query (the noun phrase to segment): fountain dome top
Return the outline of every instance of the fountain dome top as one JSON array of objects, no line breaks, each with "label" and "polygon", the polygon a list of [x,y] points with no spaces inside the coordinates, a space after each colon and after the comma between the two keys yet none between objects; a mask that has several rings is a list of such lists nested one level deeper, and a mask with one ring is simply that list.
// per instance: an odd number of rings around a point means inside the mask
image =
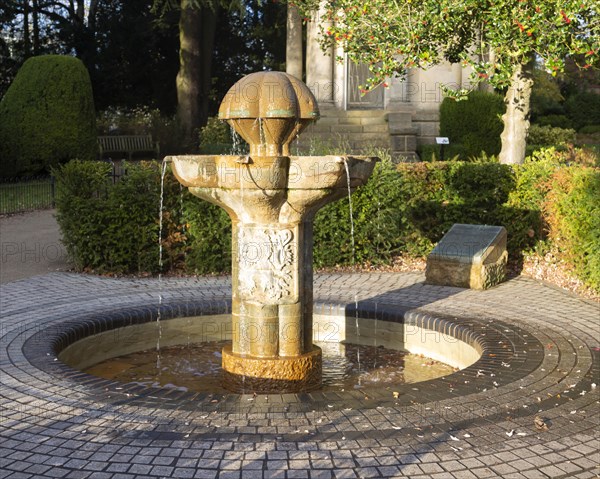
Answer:
[{"label": "fountain dome top", "polygon": [[246,75],[231,87],[221,103],[219,111],[219,119],[226,120],[245,141],[250,144],[250,156],[290,156],[289,145],[300,132],[320,116],[316,99],[307,86],[295,77],[283,72],[265,71]]},{"label": "fountain dome top", "polygon": [[315,120],[319,118],[319,110],[315,97],[306,85],[293,76],[283,72],[273,71],[264,71],[250,74],[242,78],[229,89],[220,106],[219,113],[219,118],[224,120],[235,119],[293,118]]}]

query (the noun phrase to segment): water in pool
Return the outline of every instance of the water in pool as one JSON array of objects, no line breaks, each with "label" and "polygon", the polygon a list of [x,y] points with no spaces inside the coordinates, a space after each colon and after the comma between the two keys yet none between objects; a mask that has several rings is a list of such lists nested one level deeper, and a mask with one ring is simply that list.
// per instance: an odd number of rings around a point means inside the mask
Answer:
[{"label": "water in pool", "polygon": [[[122,382],[133,382],[148,386],[160,386],[205,393],[227,393],[221,384],[221,351],[228,341],[214,341],[204,343],[161,348],[159,355],[155,349],[137,352],[106,360],[85,370],[89,374]],[[432,379],[453,373],[455,369],[447,365],[422,356],[381,347],[327,342],[316,342],[323,352],[323,391],[339,391],[355,389],[364,386],[411,383]]]}]

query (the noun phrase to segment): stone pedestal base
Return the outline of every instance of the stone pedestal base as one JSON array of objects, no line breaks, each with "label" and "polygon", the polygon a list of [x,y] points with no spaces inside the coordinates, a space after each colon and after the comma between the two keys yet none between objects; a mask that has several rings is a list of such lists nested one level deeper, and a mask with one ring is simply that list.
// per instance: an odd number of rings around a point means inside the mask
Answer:
[{"label": "stone pedestal base", "polygon": [[508,255],[505,250],[497,260],[486,264],[476,263],[473,264],[450,260],[446,260],[435,258],[427,260],[426,275],[426,282],[429,284],[484,290],[494,286],[502,282],[505,278]]},{"label": "stone pedestal base", "polygon": [[430,254],[427,259],[426,276],[426,283],[476,289],[486,289],[496,285],[504,280],[508,256],[506,248],[507,240],[507,233],[505,227],[481,225],[454,224]]},{"label": "stone pedestal base", "polygon": [[313,390],[321,387],[322,363],[322,354],[320,348],[313,346],[313,350],[308,353],[294,357],[263,358],[243,356],[232,353],[231,346],[227,346],[222,350],[223,384],[228,390],[239,393],[293,393]]}]

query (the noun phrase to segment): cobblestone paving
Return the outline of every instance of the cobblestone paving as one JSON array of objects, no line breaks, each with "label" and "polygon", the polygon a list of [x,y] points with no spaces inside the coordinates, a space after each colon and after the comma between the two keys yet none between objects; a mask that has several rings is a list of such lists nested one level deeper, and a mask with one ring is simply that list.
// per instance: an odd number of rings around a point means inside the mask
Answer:
[{"label": "cobblestone paving", "polygon": [[[600,477],[600,445],[600,306],[522,277],[485,292],[425,285],[421,274],[346,274],[320,275],[315,278],[315,298],[321,307],[361,305],[368,309],[424,312],[454,318],[457,324],[484,323],[506,334],[493,339],[497,348],[513,350],[510,361],[491,353],[472,367],[429,385],[406,385],[397,400],[388,389],[371,396],[361,391],[340,393],[335,397],[310,394],[274,396],[264,410],[256,405],[267,398],[233,395],[202,399],[196,409],[171,391],[157,390],[155,396],[142,397],[140,390],[101,388],[88,376],[53,373],[57,359],[49,352],[45,365],[25,354],[31,344],[77,320],[99,314],[161,304],[228,303],[230,283],[228,278],[125,280],[58,273],[0,285],[0,478],[131,478],[154,477],[195,478],[357,478],[406,477],[423,479]],[[533,421],[539,415],[549,427],[539,431]]]}]

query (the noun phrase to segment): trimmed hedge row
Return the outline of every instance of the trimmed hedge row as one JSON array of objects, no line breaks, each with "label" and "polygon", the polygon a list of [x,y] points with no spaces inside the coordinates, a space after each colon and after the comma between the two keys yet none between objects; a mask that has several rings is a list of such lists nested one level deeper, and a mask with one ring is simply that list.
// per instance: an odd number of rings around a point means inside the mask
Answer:
[{"label": "trimmed hedge row", "polygon": [[[126,174],[114,184],[109,176],[110,164],[75,160],[54,170],[57,192],[56,205],[58,222],[68,254],[78,270],[120,274],[153,274],[159,272],[159,214],[161,194],[161,165],[156,162],[143,162],[125,165]],[[163,226],[162,231],[163,271],[184,270],[199,274],[226,271],[230,264],[230,222],[226,213],[217,207],[194,197],[176,181],[172,174],[166,172],[164,179]]]},{"label": "trimmed hedge row", "polygon": [[[600,213],[597,200],[600,195],[600,169],[575,165],[566,166],[564,154],[551,149],[538,152],[523,165],[512,166],[489,162],[444,162],[393,164],[386,154],[376,168],[370,181],[352,195],[355,248],[353,252],[348,201],[343,199],[325,207],[316,215],[314,229],[314,262],[317,267],[367,262],[384,264],[401,252],[419,256],[426,255],[453,223],[465,223],[504,225],[508,229],[508,252],[515,258],[548,238],[555,242],[583,279],[593,287],[600,288]],[[68,251],[79,269],[118,273],[155,273],[159,270],[158,249],[160,186],[160,167],[156,162],[129,166],[127,175],[114,185],[107,180],[106,164],[74,161],[56,170],[58,185],[58,219]],[[220,208],[194,197],[167,172],[164,185],[165,192],[162,237],[164,270],[198,273],[228,272],[230,268],[231,227],[228,216]]]}]

